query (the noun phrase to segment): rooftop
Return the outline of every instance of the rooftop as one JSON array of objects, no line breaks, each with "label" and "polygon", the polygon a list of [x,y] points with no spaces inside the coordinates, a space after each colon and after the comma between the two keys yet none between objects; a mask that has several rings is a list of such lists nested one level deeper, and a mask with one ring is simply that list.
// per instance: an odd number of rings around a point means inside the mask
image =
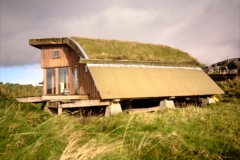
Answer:
[{"label": "rooftop", "polygon": [[176,65],[181,64],[193,66],[201,66],[200,62],[189,54],[178,49],[173,48],[165,45],[157,44],[144,43],[124,41],[114,40],[92,39],[89,38],[71,37],[82,46],[88,55],[90,59],[102,59],[123,60],[146,61],[157,61],[161,63],[172,65]]},{"label": "rooftop", "polygon": [[168,65],[173,66],[202,66],[202,64],[188,53],[175,48],[170,47],[165,45],[157,44],[144,43],[124,41],[114,40],[92,39],[89,38],[73,37],[70,38],[54,38],[32,39],[29,40],[29,44],[35,47],[40,48],[45,45],[60,45],[64,44],[69,46],[77,53],[83,58],[86,58],[92,60],[108,60],[120,62],[123,60],[127,60],[141,63],[145,63],[151,61],[152,64],[156,62],[160,64]]}]

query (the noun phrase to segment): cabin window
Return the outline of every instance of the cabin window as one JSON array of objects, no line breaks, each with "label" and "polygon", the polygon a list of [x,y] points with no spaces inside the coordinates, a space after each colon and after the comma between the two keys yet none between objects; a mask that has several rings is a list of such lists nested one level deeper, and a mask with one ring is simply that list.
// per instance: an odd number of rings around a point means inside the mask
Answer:
[{"label": "cabin window", "polygon": [[54,51],[54,55],[53,58],[60,58],[60,55],[59,51]]},{"label": "cabin window", "polygon": [[56,92],[55,76],[55,69],[47,69],[47,94],[55,94]]},{"label": "cabin window", "polygon": [[58,73],[59,77],[59,90],[60,94],[69,94],[69,67],[62,67],[64,68],[59,68],[59,75]]},{"label": "cabin window", "polygon": [[78,66],[75,66],[74,71],[74,90],[75,94],[78,94],[78,75],[77,72],[78,74],[77,67]]}]

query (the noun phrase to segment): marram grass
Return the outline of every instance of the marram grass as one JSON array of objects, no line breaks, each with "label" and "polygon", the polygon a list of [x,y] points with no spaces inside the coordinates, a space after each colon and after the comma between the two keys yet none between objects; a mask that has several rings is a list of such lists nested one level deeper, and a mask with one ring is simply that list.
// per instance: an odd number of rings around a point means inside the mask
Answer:
[{"label": "marram grass", "polygon": [[240,108],[239,103],[220,103],[202,108],[192,107],[170,110],[171,109],[153,113],[143,113],[128,115],[123,113],[113,117],[95,117],[81,118],[70,116],[66,113],[60,116],[55,116],[49,115],[41,109],[41,105],[33,105],[26,103],[19,103],[15,100],[1,93],[0,98],[0,159],[103,159],[121,159],[125,160],[140,159],[236,159],[240,157]]}]

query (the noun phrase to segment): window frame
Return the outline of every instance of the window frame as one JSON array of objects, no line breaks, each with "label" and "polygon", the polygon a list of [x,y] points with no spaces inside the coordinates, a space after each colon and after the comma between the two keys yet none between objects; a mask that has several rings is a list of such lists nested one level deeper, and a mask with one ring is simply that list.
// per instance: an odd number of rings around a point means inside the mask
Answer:
[{"label": "window frame", "polygon": [[[53,53],[53,59],[59,59],[60,57],[60,51],[59,50],[55,50]],[[58,55],[55,55],[55,53],[58,53]]]}]

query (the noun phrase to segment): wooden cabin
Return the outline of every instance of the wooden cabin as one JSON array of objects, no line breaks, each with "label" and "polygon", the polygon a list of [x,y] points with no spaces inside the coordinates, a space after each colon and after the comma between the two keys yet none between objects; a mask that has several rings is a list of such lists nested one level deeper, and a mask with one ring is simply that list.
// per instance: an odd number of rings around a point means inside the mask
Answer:
[{"label": "wooden cabin", "polygon": [[59,115],[61,114],[62,108],[100,106],[109,106],[106,110],[106,115],[113,114],[121,111],[122,109],[119,103],[126,100],[130,101],[136,99],[154,99],[165,100],[180,97],[210,97],[216,94],[222,94],[224,93],[199,67],[167,66],[155,61],[148,61],[130,60],[126,59],[122,60],[104,59],[92,59],[74,39],[64,37],[64,38],[29,39],[29,44],[41,50],[41,66],[43,70],[43,92],[42,99],[48,101],[48,107],[53,107],[58,108]]}]

